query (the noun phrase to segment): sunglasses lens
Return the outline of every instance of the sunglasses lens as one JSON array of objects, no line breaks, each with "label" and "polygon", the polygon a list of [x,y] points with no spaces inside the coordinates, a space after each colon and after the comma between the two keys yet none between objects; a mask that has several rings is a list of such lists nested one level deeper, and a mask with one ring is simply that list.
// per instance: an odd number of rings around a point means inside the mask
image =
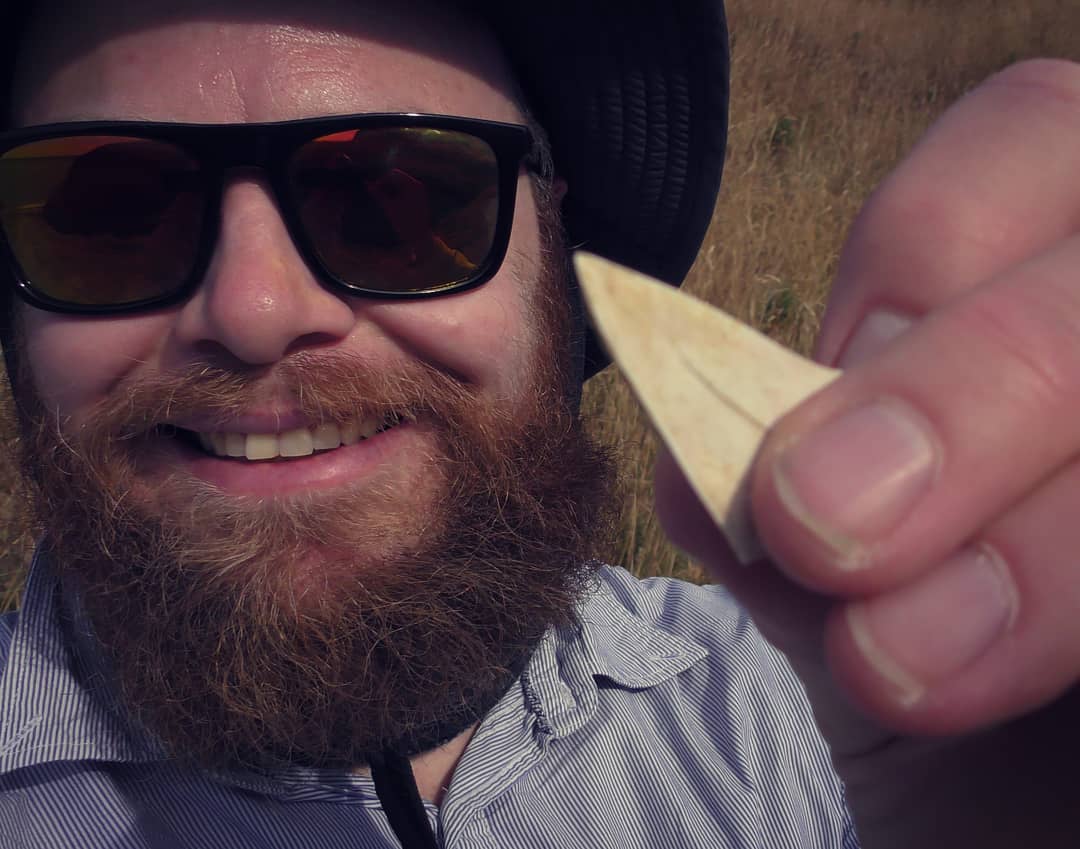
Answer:
[{"label": "sunglasses lens", "polygon": [[178,290],[189,278],[195,261],[204,212],[204,196],[198,164],[183,151],[167,143],[123,136],[77,136],[30,142],[0,156],[0,220],[10,248],[32,290],[47,298],[73,306],[122,306],[165,297]]},{"label": "sunglasses lens", "polygon": [[348,131],[325,136],[303,145],[292,158],[289,175],[296,208],[311,246],[326,269],[347,284],[369,291],[392,293],[436,292],[473,279],[489,258],[495,242],[499,208],[499,172],[496,154],[488,143],[464,132],[412,127]]}]

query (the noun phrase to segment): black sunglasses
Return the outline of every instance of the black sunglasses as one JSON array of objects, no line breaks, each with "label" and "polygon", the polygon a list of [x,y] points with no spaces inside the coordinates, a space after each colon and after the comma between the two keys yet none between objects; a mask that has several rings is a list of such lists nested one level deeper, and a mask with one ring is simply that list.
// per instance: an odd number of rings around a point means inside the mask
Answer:
[{"label": "black sunglasses", "polygon": [[510,235],[519,169],[531,166],[532,137],[527,127],[459,117],[407,114],[363,114],[263,124],[198,125],[138,122],[89,122],[30,127],[0,134],[0,232],[19,295],[36,306],[53,311],[84,314],[118,313],[166,305],[186,298],[204,276],[219,230],[226,169],[256,167],[265,172],[296,248],[323,282],[348,295],[406,298],[436,295],[481,285],[494,275],[504,259]]}]

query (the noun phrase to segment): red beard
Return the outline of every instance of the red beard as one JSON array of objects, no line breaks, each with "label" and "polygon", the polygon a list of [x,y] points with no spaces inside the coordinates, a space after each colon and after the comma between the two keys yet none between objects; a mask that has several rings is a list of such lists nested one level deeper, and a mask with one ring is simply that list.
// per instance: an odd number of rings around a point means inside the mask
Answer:
[{"label": "red beard", "polygon": [[[314,421],[344,421],[363,413],[409,413],[429,435],[432,449],[415,480],[312,498],[270,500],[226,495],[191,477],[150,475],[144,461],[173,436],[158,427],[166,412],[216,412],[224,419],[249,405],[262,388],[261,379],[207,367],[118,387],[77,432],[62,434],[31,393],[21,388],[26,433],[24,463],[35,488],[52,563],[88,618],[121,697],[135,720],[159,737],[173,756],[210,767],[355,766],[388,747],[407,755],[433,748],[476,722],[506,690],[548,628],[572,623],[575,604],[592,577],[588,559],[611,526],[610,459],[582,433],[562,369],[541,367],[524,408],[502,411],[453,378],[414,363],[391,375],[374,373],[361,361],[328,354],[302,354],[273,372]],[[548,321],[552,351],[567,337]]]}]

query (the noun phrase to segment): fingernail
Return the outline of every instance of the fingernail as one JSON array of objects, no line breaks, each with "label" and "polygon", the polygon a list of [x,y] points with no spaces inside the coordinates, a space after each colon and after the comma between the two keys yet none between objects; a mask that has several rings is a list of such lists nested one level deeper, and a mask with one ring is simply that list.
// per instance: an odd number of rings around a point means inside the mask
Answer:
[{"label": "fingernail", "polygon": [[882,309],[871,312],[867,315],[849,340],[838,363],[838,367],[842,369],[853,366],[872,357],[912,325],[913,319],[910,315],[886,309]]},{"label": "fingernail", "polygon": [[877,600],[850,605],[846,614],[852,637],[866,661],[890,686],[898,704],[909,708],[917,704],[932,687],[960,673],[977,661],[1016,621],[1020,599],[1005,562],[990,546],[980,546],[960,553],[914,585]]},{"label": "fingernail", "polygon": [[777,492],[789,512],[836,554],[838,565],[848,568],[859,568],[863,548],[896,527],[931,485],[939,465],[939,450],[926,422],[907,405],[894,399],[882,399],[860,406],[798,438],[782,452],[773,469]]}]

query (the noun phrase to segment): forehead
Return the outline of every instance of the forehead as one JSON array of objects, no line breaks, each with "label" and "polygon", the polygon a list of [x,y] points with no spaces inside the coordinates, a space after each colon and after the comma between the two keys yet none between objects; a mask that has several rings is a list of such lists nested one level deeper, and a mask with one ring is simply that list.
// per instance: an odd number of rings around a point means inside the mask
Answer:
[{"label": "forehead", "polygon": [[302,4],[271,0],[178,4],[157,0],[99,0],[95,3],[53,2],[35,19],[23,44],[14,89],[15,118],[19,125],[108,118],[197,122],[249,122],[283,120],[336,113],[398,111],[436,112],[521,122],[514,81],[495,39],[479,21],[469,18],[445,4],[416,0],[390,3],[367,0],[306,0]]}]

